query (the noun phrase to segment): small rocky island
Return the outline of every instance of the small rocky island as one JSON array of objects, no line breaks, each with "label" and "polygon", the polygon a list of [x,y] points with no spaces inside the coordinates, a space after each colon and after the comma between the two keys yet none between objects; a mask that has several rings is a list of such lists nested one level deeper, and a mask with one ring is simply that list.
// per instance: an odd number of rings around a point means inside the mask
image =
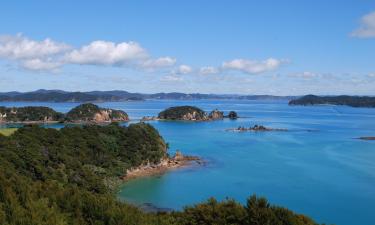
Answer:
[{"label": "small rocky island", "polygon": [[[162,120],[173,120],[194,121],[203,121],[218,120],[222,119],[226,117],[231,118],[228,116],[224,116],[223,112],[216,109],[212,111],[208,114],[200,108],[192,106],[179,106],[175,107],[171,107],[159,113],[157,119]],[[237,113],[236,115],[235,113],[236,117],[237,119]]]},{"label": "small rocky island", "polygon": [[85,123],[89,122],[96,123],[118,122],[122,122],[130,120],[127,114],[127,113],[121,110],[117,110],[104,108],[100,108],[100,107],[94,104],[90,103],[85,103],[87,104],[82,104],[76,107],[69,111],[66,115],[66,120],[69,122],[79,123],[83,122]]},{"label": "small rocky island", "polygon": [[234,131],[241,132],[252,131],[257,132],[274,131],[288,131],[287,129],[275,128],[269,128],[262,125],[255,125],[251,127],[238,126],[240,127],[237,128],[227,129],[227,131]]},{"label": "small rocky island", "polygon": [[375,136],[367,136],[365,137],[360,137],[357,139],[370,141],[375,141]]}]

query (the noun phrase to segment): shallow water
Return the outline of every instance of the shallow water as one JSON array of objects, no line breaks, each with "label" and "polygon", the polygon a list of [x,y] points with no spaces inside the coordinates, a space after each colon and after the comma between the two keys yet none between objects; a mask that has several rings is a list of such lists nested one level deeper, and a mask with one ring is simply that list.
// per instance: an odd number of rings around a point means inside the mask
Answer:
[{"label": "shallow water", "polygon": [[[181,209],[184,205],[197,203],[212,196],[221,199],[228,197],[244,202],[248,196],[254,193],[267,197],[271,202],[311,216],[319,222],[332,223],[339,225],[374,225],[375,216],[375,142],[353,139],[362,136],[375,136],[375,109],[355,108],[340,106],[317,106],[311,107],[289,106],[284,101],[219,101],[215,100],[185,101],[154,101],[141,102],[111,102],[98,104],[102,106],[121,109],[129,113],[131,119],[138,119],[144,116],[153,116],[166,107],[178,105],[195,105],[208,111],[217,108],[224,111],[235,110],[243,118],[233,121],[227,120],[211,122],[167,122],[155,121],[149,122],[155,126],[170,145],[172,154],[177,148],[186,154],[197,155],[208,161],[207,166],[182,169],[169,172],[163,176],[137,179],[130,182],[123,186],[118,195],[120,199],[138,204],[143,203],[151,203],[159,207]],[[259,124],[275,128],[288,128],[289,132],[229,132],[224,129],[251,125]],[[58,111],[66,112],[78,103],[0,103],[6,106],[41,105],[49,106]],[[57,127],[62,125],[52,125]]]}]

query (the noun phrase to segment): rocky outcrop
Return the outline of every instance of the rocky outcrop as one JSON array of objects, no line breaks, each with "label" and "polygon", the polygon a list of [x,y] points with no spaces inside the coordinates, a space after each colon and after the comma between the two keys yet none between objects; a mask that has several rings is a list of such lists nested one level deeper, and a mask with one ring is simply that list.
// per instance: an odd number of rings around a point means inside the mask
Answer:
[{"label": "rocky outcrop", "polygon": [[371,141],[375,141],[375,136],[369,136],[365,137],[359,137],[358,139]]},{"label": "rocky outcrop", "polygon": [[255,125],[251,127],[247,127],[239,126],[238,128],[230,129],[226,130],[229,131],[237,131],[241,132],[250,131],[260,132],[269,131],[287,131],[287,129],[275,128],[269,128],[262,125]]},{"label": "rocky outcrop", "polygon": [[130,120],[126,112],[119,110],[109,109],[105,108],[101,108],[96,105],[89,103],[85,104],[82,104],[72,109],[72,110],[68,112],[66,116],[66,120],[69,122],[78,122],[76,123],[85,122],[101,123],[114,122],[119,122],[126,121]]},{"label": "rocky outcrop", "polygon": [[194,164],[199,165],[204,165],[205,163],[203,160],[198,157],[194,156],[189,156],[183,155],[178,149],[173,157],[167,157],[163,158],[160,162],[156,164],[148,163],[135,168],[128,169],[125,176],[123,178],[124,180],[128,180],[141,177],[150,176],[156,175],[164,173],[169,170],[175,169],[187,166]]},{"label": "rocky outcrop", "polygon": [[218,110],[219,109],[214,109],[216,110],[211,111],[209,115],[209,119],[214,120],[219,120],[224,118],[224,114],[223,112]]},{"label": "rocky outcrop", "polygon": [[228,118],[233,120],[238,118],[238,116],[236,112],[234,111],[230,111],[228,115],[225,117],[229,117]]}]

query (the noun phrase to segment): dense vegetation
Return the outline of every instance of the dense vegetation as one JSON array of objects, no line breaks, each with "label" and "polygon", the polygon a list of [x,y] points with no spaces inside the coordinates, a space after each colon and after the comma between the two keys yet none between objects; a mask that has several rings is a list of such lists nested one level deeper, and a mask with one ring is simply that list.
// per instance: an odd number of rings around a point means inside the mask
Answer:
[{"label": "dense vegetation", "polygon": [[198,120],[204,120],[208,118],[206,113],[201,109],[193,106],[179,106],[175,107],[171,107],[159,113],[158,117],[161,119],[174,120],[193,120],[191,119]]},{"label": "dense vegetation", "polygon": [[39,121],[58,121],[63,119],[63,114],[55,111],[52,109],[48,107],[36,106],[18,107],[13,107],[9,108],[0,106],[0,122],[16,122]]},{"label": "dense vegetation", "polygon": [[66,120],[71,121],[92,121],[96,120],[97,122],[104,121],[124,121],[128,120],[128,116],[124,111],[118,110],[109,109],[101,108],[98,106],[94,104],[90,103],[85,103],[87,104],[82,104],[72,109],[68,112],[66,116]]},{"label": "dense vegetation", "polygon": [[128,127],[120,127],[116,123],[106,126],[99,126],[67,127],[60,130],[41,128],[37,126],[30,126],[18,129],[14,134],[8,137],[0,135],[0,225],[48,225],[52,224],[63,225],[67,224],[76,225],[128,225],[160,225],[237,224],[252,225],[261,224],[290,225],[315,224],[311,219],[280,207],[270,205],[265,199],[252,196],[244,207],[231,199],[221,202],[211,199],[204,203],[192,207],[188,207],[181,212],[163,213],[145,213],[134,207],[116,200],[114,191],[127,169],[149,161],[157,163],[161,158],[166,156],[166,145],[159,133],[150,125],[141,123],[132,125]]},{"label": "dense vegetation", "polygon": [[50,121],[67,122],[96,122],[125,121],[130,120],[126,112],[119,110],[101,108],[98,106],[91,103],[86,103],[78,106],[69,111],[66,115],[62,113],[57,112],[50,108],[46,107],[33,106],[23,107],[14,107],[8,108],[0,106],[0,122],[46,122]]},{"label": "dense vegetation", "polygon": [[297,99],[289,101],[289,105],[313,105],[324,104],[341,105],[345,105],[353,107],[375,107],[375,97],[371,97],[363,96],[364,97],[356,96],[344,96],[346,95],[338,96],[323,96],[307,95]]}]

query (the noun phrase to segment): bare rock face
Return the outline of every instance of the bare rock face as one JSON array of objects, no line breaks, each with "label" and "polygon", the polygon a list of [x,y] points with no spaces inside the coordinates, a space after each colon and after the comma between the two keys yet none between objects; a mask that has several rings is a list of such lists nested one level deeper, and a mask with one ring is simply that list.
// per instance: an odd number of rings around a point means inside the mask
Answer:
[{"label": "bare rock face", "polygon": [[209,115],[209,118],[212,120],[219,120],[224,118],[224,114],[223,112],[218,110],[219,109],[214,109],[216,110],[211,111]]}]

